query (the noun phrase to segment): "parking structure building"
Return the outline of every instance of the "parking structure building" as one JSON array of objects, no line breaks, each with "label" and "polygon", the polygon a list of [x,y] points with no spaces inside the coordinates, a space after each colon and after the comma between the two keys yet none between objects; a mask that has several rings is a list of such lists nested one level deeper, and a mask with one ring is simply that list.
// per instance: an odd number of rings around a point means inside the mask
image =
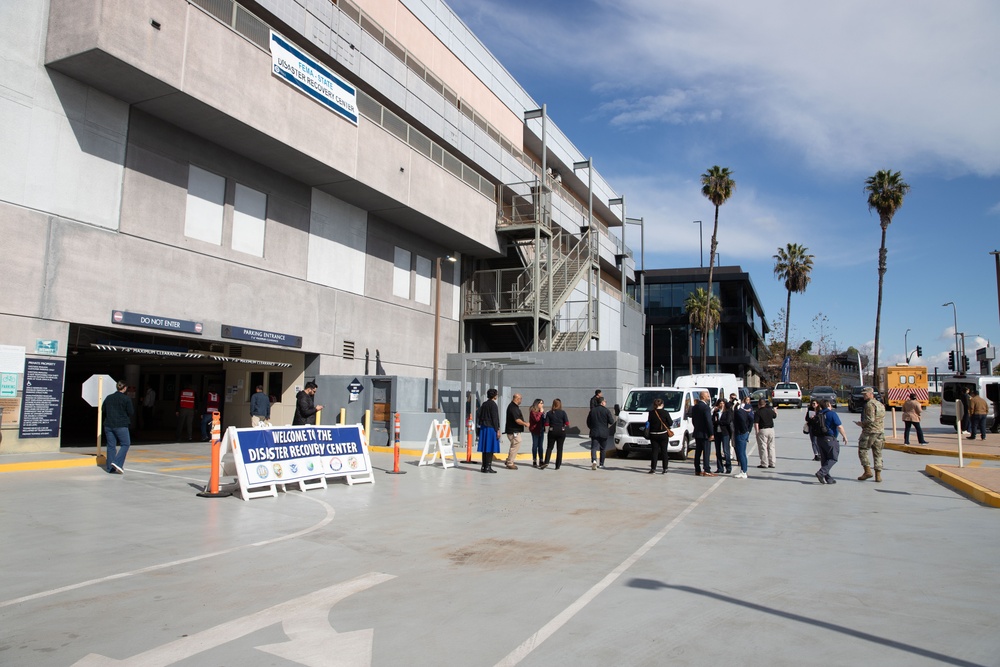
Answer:
[{"label": "parking structure building", "polygon": [[[0,291],[0,358],[4,375],[0,452],[46,451],[94,440],[96,411],[80,397],[85,380],[102,373],[126,382],[138,408],[149,387],[157,398],[137,428],[153,439],[173,434],[179,393],[190,386],[200,398],[219,392],[225,425],[249,426],[249,400],[258,384],[271,396],[273,423],[291,423],[297,389],[316,380],[327,424],[343,406],[355,421],[366,406],[385,422],[393,412],[442,407],[451,418],[462,418],[464,396],[496,382],[581,404],[601,385],[613,403],[620,387],[636,383],[643,340],[641,308],[628,293],[636,275],[633,252],[624,241],[625,200],[443,2],[419,0],[169,0],[111,3],[94,0],[8,0],[0,11],[5,65],[1,72],[0,226],[5,288]],[[438,406],[432,406],[431,376],[441,375]],[[360,401],[352,401],[348,387],[356,377],[363,388]]]}]

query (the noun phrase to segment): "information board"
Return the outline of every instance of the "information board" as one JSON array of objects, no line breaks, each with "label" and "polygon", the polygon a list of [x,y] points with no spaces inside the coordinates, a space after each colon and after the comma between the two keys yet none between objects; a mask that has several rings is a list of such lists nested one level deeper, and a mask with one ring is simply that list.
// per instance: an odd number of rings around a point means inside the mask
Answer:
[{"label": "information board", "polygon": [[27,358],[25,361],[19,433],[19,438],[51,438],[58,437],[65,360],[46,360]]},{"label": "information board", "polygon": [[[326,478],[344,477],[349,484],[374,481],[369,451],[360,425],[342,426],[326,426],[321,425],[265,428],[227,429],[222,448],[232,450],[242,496],[245,500],[255,497],[276,495],[278,485],[298,484],[302,489],[324,487]],[[314,486],[307,482],[319,482]]]}]

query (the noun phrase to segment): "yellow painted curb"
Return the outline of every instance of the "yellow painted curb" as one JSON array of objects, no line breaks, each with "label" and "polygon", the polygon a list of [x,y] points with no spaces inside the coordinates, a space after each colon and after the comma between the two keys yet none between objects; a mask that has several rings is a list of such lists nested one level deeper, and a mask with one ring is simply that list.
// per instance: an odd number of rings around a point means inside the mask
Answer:
[{"label": "yellow painted curb", "polygon": [[[896,443],[886,442],[883,448],[912,454],[950,457],[958,458],[957,450],[945,449],[937,449],[925,446],[904,445]],[[1000,460],[1000,454],[978,453],[972,453],[963,451],[963,458],[971,459],[992,460]]]},{"label": "yellow painted curb", "polygon": [[57,469],[87,467],[97,467],[96,460],[92,457],[77,459],[63,459],[49,460],[4,464],[0,464],[0,473],[5,472],[31,471]]},{"label": "yellow painted curb", "polygon": [[944,467],[930,464],[925,467],[925,473],[939,479],[944,483],[975,500],[988,506],[1000,508],[1000,494],[960,477]]}]

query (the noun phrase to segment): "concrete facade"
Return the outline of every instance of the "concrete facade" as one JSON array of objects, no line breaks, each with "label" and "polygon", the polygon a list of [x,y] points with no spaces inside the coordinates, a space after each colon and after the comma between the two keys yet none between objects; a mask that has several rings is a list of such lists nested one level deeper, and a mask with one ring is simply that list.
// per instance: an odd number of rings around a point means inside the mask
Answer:
[{"label": "concrete facade", "polygon": [[[213,2],[189,0],[10,0],[0,10],[5,67],[0,71],[0,251],[7,287],[0,296],[0,344],[28,356],[65,361],[60,431],[51,437],[22,437],[12,413],[25,403],[23,368],[0,369],[16,376],[17,395],[7,397],[0,452],[51,450],[96,430],[96,411],[80,403],[80,384],[93,373],[125,378],[137,405],[147,384],[156,388],[155,428],[173,433],[176,395],[184,384],[223,391],[225,425],[248,426],[251,385],[263,381],[272,397],[274,423],[290,423],[296,392],[310,379],[332,388],[334,380],[365,374],[365,351],[380,353],[385,372],[394,379],[394,410],[423,411],[428,402],[436,319],[439,323],[441,406],[458,417],[461,387],[445,377],[449,355],[477,352],[463,336],[467,279],[481,263],[509,256],[509,242],[498,231],[498,187],[539,178],[537,121],[523,121],[524,111],[537,106],[443,3],[385,2]],[[595,171],[595,228],[601,231],[593,266],[601,268],[592,349],[607,350],[607,377],[619,386],[642,347],[642,317],[615,292],[615,269],[634,279],[634,263],[609,228],[621,223],[606,201],[616,194]],[[358,124],[344,119],[273,75],[268,30],[273,30],[358,90]],[[555,189],[552,226],[578,232],[588,187],[564,167],[582,156],[549,121],[548,164],[565,174],[566,185]],[[230,334],[239,329],[283,334],[299,344],[276,344]],[[129,324],[113,313],[153,315],[171,323],[168,327]],[[434,260],[448,254],[458,259],[434,275]]]}]

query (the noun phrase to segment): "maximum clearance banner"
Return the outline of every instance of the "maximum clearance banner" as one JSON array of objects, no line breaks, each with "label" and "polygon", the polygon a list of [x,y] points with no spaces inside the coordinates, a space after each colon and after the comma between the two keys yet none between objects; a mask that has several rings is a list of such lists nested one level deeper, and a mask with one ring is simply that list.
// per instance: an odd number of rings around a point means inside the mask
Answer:
[{"label": "maximum clearance banner", "polygon": [[369,453],[364,446],[360,425],[346,426],[294,426],[260,429],[234,429],[236,436],[233,446],[235,462],[247,487],[292,483],[311,479],[370,474],[371,468]]},{"label": "maximum clearance banner", "polygon": [[270,31],[270,50],[272,57],[272,73],[291,86],[355,124],[358,125],[358,114],[356,89],[338,77],[333,72],[298,48],[276,32]]}]

